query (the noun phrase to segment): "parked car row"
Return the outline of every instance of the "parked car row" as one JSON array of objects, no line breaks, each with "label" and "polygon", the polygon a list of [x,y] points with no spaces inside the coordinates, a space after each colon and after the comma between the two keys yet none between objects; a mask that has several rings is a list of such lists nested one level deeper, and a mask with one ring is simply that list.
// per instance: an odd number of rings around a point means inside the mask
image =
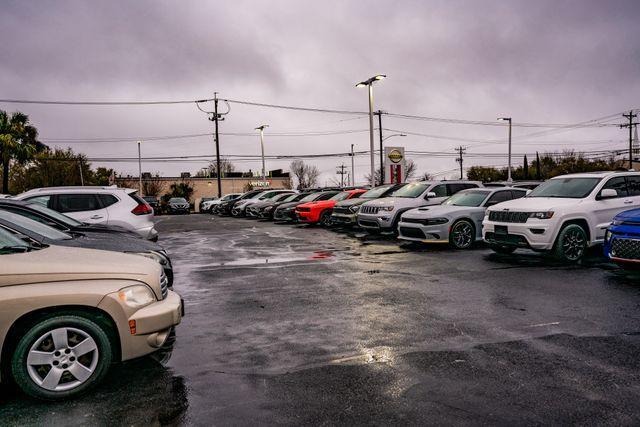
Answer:
[{"label": "parked car row", "polygon": [[446,243],[457,249],[468,249],[481,240],[498,253],[509,254],[520,248],[549,253],[559,260],[567,262],[578,262],[589,247],[604,244],[606,256],[623,266],[640,265],[640,172],[599,172],[559,176],[543,182],[495,183],[487,185],[471,181],[422,181],[413,183],[384,185],[370,189],[319,189],[296,193],[290,190],[255,190],[218,204],[211,210],[212,214],[229,215],[281,222],[317,224],[324,226],[358,227],[371,233],[385,232],[396,233],[399,239],[427,243]]},{"label": "parked car row", "polygon": [[158,235],[151,220],[153,209],[133,190],[111,187],[60,187],[34,190],[0,201],[0,381],[7,382],[10,378],[26,393],[37,398],[52,400],[74,396],[99,383],[113,363],[152,353],[163,346],[184,314],[183,303],[179,295],[173,291],[173,267],[169,256],[162,246],[154,242]]}]

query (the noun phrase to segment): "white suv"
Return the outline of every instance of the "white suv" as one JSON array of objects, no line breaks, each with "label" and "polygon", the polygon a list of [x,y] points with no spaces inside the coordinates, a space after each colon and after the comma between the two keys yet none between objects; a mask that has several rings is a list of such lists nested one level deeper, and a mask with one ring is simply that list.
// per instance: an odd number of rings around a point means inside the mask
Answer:
[{"label": "white suv", "polygon": [[539,186],[524,198],[502,203],[487,210],[483,224],[484,239],[496,252],[510,253],[519,247],[532,249],[538,251],[552,251],[557,258],[564,261],[575,262],[581,259],[587,247],[603,243],[606,230],[617,213],[640,206],[640,172],[594,172],[559,176],[551,179]]},{"label": "white suv", "polygon": [[359,210],[357,217],[358,225],[366,230],[377,231],[396,231],[401,214],[412,208],[440,204],[450,196],[462,190],[472,188],[478,188],[483,186],[480,182],[468,181],[423,181],[406,184],[387,197],[377,199],[364,203]]},{"label": "white suv", "polygon": [[104,224],[112,226],[119,226],[135,232],[143,238],[154,241],[158,240],[158,234],[152,221],[153,209],[137,193],[134,189],[111,187],[100,187],[84,186],[82,187],[53,187],[33,189],[14,197],[15,199],[26,200],[40,203],[49,208],[62,213],[81,222],[92,224]]}]

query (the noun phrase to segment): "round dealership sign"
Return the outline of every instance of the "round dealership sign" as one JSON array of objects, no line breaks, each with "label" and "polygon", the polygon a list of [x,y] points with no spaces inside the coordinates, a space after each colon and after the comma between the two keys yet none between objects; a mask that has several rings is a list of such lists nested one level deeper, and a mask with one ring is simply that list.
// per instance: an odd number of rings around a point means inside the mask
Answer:
[{"label": "round dealership sign", "polygon": [[399,150],[395,149],[388,154],[388,158],[389,158],[391,162],[396,163],[400,163],[398,162],[402,161],[403,157],[402,153]]}]

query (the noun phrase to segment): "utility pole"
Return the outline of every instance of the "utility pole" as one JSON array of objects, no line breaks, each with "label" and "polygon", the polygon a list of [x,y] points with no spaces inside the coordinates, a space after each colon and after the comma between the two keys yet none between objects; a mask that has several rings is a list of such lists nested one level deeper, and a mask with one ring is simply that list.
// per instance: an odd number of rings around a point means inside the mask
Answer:
[{"label": "utility pole", "polygon": [[139,193],[142,197],[143,193],[142,182],[141,163],[141,141],[137,141],[138,151],[139,174]]},{"label": "utility pole", "polygon": [[378,116],[379,128],[379,137],[380,145],[379,149],[380,165],[380,185],[383,185],[385,181],[384,176],[384,159],[383,146],[382,123],[382,110],[378,110],[375,114]]},{"label": "utility pole", "polygon": [[217,182],[218,194],[218,198],[222,198],[221,183],[221,163],[219,149],[219,143],[218,122],[221,117],[218,113],[218,105],[217,92],[214,92],[214,114],[213,116],[215,124],[215,136],[216,160]]},{"label": "utility pole", "polygon": [[384,79],[387,75],[379,74],[357,84],[356,83],[356,87],[362,88],[367,86],[368,92],[369,116],[370,156],[370,174],[371,172],[370,180],[371,188],[375,187],[375,166],[374,143],[373,116],[373,83],[380,80]]},{"label": "utility pole", "polygon": [[80,176],[81,186],[84,186],[83,172],[82,167],[82,160],[83,159],[79,158],[79,162],[78,167],[79,165],[79,170]]},{"label": "utility pole", "polygon": [[354,144],[351,144],[351,154],[350,152],[351,158],[351,182],[352,186],[355,186],[355,180],[354,161]]},{"label": "utility pole", "polygon": [[633,169],[633,127],[638,125],[638,122],[633,123],[633,119],[637,117],[637,114],[633,114],[633,110],[630,110],[629,114],[623,114],[623,116],[629,120],[629,123],[627,124],[620,125],[621,128],[629,127],[629,169]]},{"label": "utility pole", "polygon": [[343,164],[339,165],[341,166],[337,166],[338,172],[337,170],[337,174],[341,176],[341,187],[344,187],[344,176],[349,173],[345,170],[346,168],[347,167]]},{"label": "utility pole", "polygon": [[512,151],[512,117],[501,117],[496,120],[503,121],[508,121],[508,176],[507,180],[510,184],[512,181],[512,173],[511,175],[512,169],[511,163]]},{"label": "utility pole", "polygon": [[457,150],[459,154],[459,156],[456,160],[460,165],[460,178],[462,181],[463,177],[463,154],[464,154],[466,150],[464,147],[460,146]]},{"label": "utility pole", "polygon": [[262,166],[262,178],[263,182],[266,182],[266,171],[265,167],[264,146],[264,129],[269,126],[266,124],[264,124],[254,129],[259,131],[260,139],[261,150]]}]

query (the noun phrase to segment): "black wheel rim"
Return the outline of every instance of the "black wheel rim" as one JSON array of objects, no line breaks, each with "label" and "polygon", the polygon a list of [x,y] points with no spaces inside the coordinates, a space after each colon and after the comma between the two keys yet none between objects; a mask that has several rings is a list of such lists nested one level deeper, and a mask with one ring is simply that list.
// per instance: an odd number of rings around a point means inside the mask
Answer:
[{"label": "black wheel rim", "polygon": [[473,240],[473,228],[468,222],[462,222],[455,225],[452,231],[452,240],[455,246],[456,247],[462,249],[468,248],[471,244]]},{"label": "black wheel rim", "polygon": [[583,231],[579,229],[570,229],[565,235],[562,242],[562,248],[564,256],[569,260],[575,261],[581,258],[584,253],[585,248],[586,244],[586,237]]}]

